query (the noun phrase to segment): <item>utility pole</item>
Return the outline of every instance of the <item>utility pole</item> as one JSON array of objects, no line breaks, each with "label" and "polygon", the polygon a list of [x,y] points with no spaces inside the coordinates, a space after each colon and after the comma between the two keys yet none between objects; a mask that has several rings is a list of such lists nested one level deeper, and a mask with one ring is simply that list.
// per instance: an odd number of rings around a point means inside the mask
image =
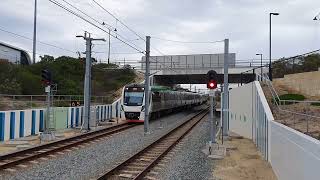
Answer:
[{"label": "utility pole", "polygon": [[90,115],[91,87],[91,69],[92,61],[91,57],[92,51],[92,41],[105,41],[105,39],[95,39],[91,38],[91,34],[86,32],[85,32],[84,36],[75,36],[78,37],[82,37],[86,42],[86,66],[85,71],[84,90],[84,112],[83,116],[84,120],[84,129],[89,131],[90,129]]},{"label": "utility pole", "polygon": [[228,73],[229,61],[228,63],[229,55],[229,39],[225,39],[224,42],[224,78],[223,101],[222,114],[223,112],[223,120],[222,124],[223,136],[228,136],[228,132],[229,114],[229,102],[228,97],[229,99],[229,94],[228,85],[229,87],[228,78]]},{"label": "utility pole", "polygon": [[109,33],[108,46],[108,64],[110,64],[110,51],[111,47],[110,49],[111,44],[110,39],[110,34],[111,32],[109,27],[108,30],[109,28]]},{"label": "utility pole", "polygon": [[146,36],[146,64],[145,81],[145,110],[144,127],[144,133],[146,134],[150,134],[149,129],[149,104],[150,106],[149,99],[149,92],[150,84],[149,80],[150,68],[150,64],[149,60],[150,56],[150,36]]},{"label": "utility pole", "polygon": [[37,23],[37,0],[35,0],[34,3],[34,24],[33,39],[33,64],[35,64],[36,58],[36,39]]}]

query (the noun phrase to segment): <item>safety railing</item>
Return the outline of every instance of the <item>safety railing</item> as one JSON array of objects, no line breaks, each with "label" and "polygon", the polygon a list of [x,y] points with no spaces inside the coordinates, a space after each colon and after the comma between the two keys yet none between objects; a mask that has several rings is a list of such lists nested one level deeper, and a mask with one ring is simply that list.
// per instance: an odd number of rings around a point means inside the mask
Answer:
[{"label": "safety railing", "polygon": [[[30,108],[34,108],[45,107],[46,105],[46,95],[16,95],[0,94],[0,110],[22,109]],[[58,107],[64,107],[82,105],[83,103],[83,95],[52,95],[52,102],[53,106]],[[95,105],[106,104],[110,103],[110,97],[106,96],[93,96],[92,95],[91,100],[92,105]]]},{"label": "safety railing", "polygon": [[257,80],[261,82],[262,85],[266,85],[272,98],[269,103],[274,115],[275,119],[283,124],[301,132],[309,135],[319,140],[320,136],[319,127],[320,123],[319,108],[312,104],[320,105],[320,101],[310,101],[288,100],[282,100],[279,96],[277,92],[272,83],[266,75],[262,75],[257,74]]}]

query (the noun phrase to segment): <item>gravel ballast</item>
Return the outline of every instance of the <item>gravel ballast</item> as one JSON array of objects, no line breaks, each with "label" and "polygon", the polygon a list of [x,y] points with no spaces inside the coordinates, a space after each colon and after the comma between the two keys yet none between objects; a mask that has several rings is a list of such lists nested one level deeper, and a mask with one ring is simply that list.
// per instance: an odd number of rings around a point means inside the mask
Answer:
[{"label": "gravel ballast", "polygon": [[6,173],[3,170],[0,175],[0,179],[30,179],[34,180],[43,179],[88,179],[96,177],[107,170],[112,168],[117,165],[115,164],[123,161],[145,147],[183,122],[194,115],[196,111],[189,111],[187,112],[182,112],[164,117],[161,118],[163,128],[159,128],[160,120],[157,120],[150,123],[150,128],[151,134],[145,136],[143,130],[143,125],[137,126],[120,133],[116,134],[111,137],[104,139],[97,143],[92,144],[71,152],[60,155],[56,158],[48,160],[36,160],[42,163],[30,164],[28,168],[15,168],[18,172]]},{"label": "gravel ballast", "polygon": [[206,144],[209,140],[210,136],[209,129],[210,125],[207,115],[204,120],[203,120],[188,133],[178,145],[174,148],[169,160],[163,163],[165,165],[158,172],[157,179],[169,180],[174,179],[188,179],[196,180],[215,179],[212,177],[213,171],[213,167],[214,161],[208,158],[202,151],[206,146]]}]

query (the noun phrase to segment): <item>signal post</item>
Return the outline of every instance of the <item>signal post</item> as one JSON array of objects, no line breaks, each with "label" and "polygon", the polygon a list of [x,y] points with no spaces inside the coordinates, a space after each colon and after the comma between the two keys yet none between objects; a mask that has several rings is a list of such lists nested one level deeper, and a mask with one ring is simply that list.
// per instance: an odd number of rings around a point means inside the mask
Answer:
[{"label": "signal post", "polygon": [[50,126],[50,121],[52,120],[50,114],[52,113],[51,110],[51,93],[52,79],[52,75],[50,71],[46,69],[43,70],[41,75],[43,84],[45,85],[45,91],[47,94],[47,105],[46,114],[46,118],[44,122],[44,125],[43,132],[41,135],[41,140],[49,141],[54,139],[55,138],[50,129],[49,124]]},{"label": "signal post", "polygon": [[214,115],[214,111],[215,107],[214,105],[215,99],[215,91],[214,91],[217,87],[217,74],[214,70],[210,70],[207,74],[208,81],[207,82],[207,88],[209,89],[210,105],[210,133],[209,150],[209,155],[211,155],[212,149],[212,144],[216,144],[216,119]]}]

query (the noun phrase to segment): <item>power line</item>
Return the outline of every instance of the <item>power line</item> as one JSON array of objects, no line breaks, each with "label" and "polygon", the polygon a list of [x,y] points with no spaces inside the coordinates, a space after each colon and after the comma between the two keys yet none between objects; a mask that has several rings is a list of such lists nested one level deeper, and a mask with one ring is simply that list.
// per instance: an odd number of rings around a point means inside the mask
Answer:
[{"label": "power line", "polygon": [[[0,31],[2,31],[9,34],[14,35],[14,36],[26,39],[31,41],[34,39],[25,36],[23,35],[18,34],[13,32],[11,32],[7,30],[0,28]],[[35,41],[41,44],[49,46],[62,50],[67,51],[73,53],[77,53],[74,51],[63,48],[60,47],[55,45],[40,41]]]},{"label": "power line", "polygon": [[94,0],[92,1],[96,4],[102,9],[114,18],[129,30],[137,36],[144,41],[146,41],[144,38],[132,29],[129,27],[119,19],[113,14],[102,6],[101,4]]},{"label": "power line", "polygon": [[166,41],[178,43],[183,43],[198,44],[209,44],[221,42],[224,42],[224,40],[210,41],[184,41],[174,40],[161,38],[153,36],[152,37],[152,38],[164,41]]},{"label": "power line", "polygon": [[[103,24],[97,20],[83,11],[70,3],[65,0],[61,0],[67,4],[80,12],[94,21],[100,24]],[[105,23],[104,24],[109,26],[108,30],[111,26],[111,28],[114,28],[110,25]]]},{"label": "power line", "polygon": [[144,53],[143,50],[141,50],[128,43],[114,35],[110,33],[104,29],[95,24],[89,20],[80,15],[68,8],[64,6],[60,3],[54,0],[48,0],[52,3],[56,5],[70,13],[74,15],[88,23],[104,32],[108,34],[114,38],[118,39],[120,41],[133,49],[141,53]]},{"label": "power line", "polygon": [[[140,35],[135,31],[128,26],[119,19],[116,16],[106,9],[99,3],[95,0],[93,0],[93,2],[106,12],[114,18],[129,30],[142,40],[146,42],[146,40]],[[159,50],[155,48],[151,47],[151,48],[155,50],[161,54],[165,56],[167,56],[163,54],[165,53],[163,53]],[[154,60],[151,56],[149,57]],[[146,54],[144,53],[143,53],[144,55]]]},{"label": "power line", "polygon": [[[122,42],[128,46],[145,55],[146,55],[144,51],[137,48],[137,45],[136,46],[133,42],[134,46],[117,37],[103,29],[87,19],[77,13],[66,7],[60,3],[55,0],[49,0],[49,1],[63,9],[76,16],[90,24],[105,32],[106,33]],[[143,38],[137,33],[129,27],[126,25],[115,16],[107,10],[97,2],[94,0],[93,0],[97,5],[113,17],[128,29],[135,34],[141,39],[145,41],[147,41]],[[156,49],[159,52],[165,56],[162,52]],[[171,68],[168,65],[169,69]],[[65,0],[62,1],[66,2]],[[152,57],[149,58],[153,59]],[[174,71],[176,70],[171,69]],[[154,47],[153,49],[155,49]],[[165,64],[164,66],[166,66]]]},{"label": "power line", "polygon": [[[75,9],[91,19],[100,25],[106,25],[110,27],[106,28],[111,32],[110,28],[111,30],[111,28],[115,29],[114,27],[108,24],[107,24],[103,21],[102,23],[100,22],[96,19],[86,13],[79,8],[78,8],[67,1],[65,0],[61,0],[64,2]],[[121,35],[117,33],[116,32],[116,37],[118,36],[127,41],[128,42],[132,40],[129,40]],[[136,46],[137,48],[138,46],[136,44],[132,43],[130,43]],[[141,49],[140,46],[139,48]]]},{"label": "power line", "polygon": [[[142,54],[139,52],[119,52],[117,53],[109,53],[112,54]],[[99,53],[97,54],[101,53],[99,54],[106,53],[108,52],[98,51],[92,51],[92,53]]]},{"label": "power line", "polygon": [[320,49],[318,49],[302,54],[290,57],[281,59],[278,60],[273,62],[273,63],[277,63],[289,61],[289,60],[297,58],[306,56],[307,55],[313,54],[317,52],[320,53]]}]

